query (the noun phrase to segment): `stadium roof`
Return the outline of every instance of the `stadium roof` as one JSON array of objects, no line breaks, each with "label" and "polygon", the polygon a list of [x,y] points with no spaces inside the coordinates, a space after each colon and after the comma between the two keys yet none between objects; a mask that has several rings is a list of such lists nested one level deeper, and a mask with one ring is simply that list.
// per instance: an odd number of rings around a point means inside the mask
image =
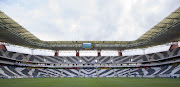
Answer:
[{"label": "stadium roof", "polygon": [[179,41],[180,39],[180,6],[178,9],[173,12],[168,16],[161,21],[140,37],[136,40],[132,41],[43,41],[38,38],[31,33],[5,14],[1,11],[0,12],[0,42],[4,42],[16,45],[32,48],[39,49],[61,50],[81,50],[82,48],[82,43],[95,43],[95,49],[98,50],[122,50],[131,49],[144,48],[159,45],[169,43],[175,41]]}]

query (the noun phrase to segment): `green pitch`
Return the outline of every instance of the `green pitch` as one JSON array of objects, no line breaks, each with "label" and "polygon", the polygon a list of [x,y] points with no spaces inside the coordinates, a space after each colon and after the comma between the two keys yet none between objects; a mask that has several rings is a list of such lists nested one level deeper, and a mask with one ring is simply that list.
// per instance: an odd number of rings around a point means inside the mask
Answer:
[{"label": "green pitch", "polygon": [[0,79],[0,87],[180,87],[180,79],[161,78],[160,78],[29,78],[25,79]]}]

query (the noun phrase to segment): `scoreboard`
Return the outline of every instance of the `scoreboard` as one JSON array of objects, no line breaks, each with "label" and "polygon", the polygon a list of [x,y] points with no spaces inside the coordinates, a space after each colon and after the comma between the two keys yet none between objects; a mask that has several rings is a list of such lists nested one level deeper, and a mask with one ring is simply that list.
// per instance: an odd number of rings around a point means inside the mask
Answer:
[{"label": "scoreboard", "polygon": [[85,50],[94,50],[94,43],[83,43],[83,45],[82,46],[84,47],[82,47],[84,51]]}]

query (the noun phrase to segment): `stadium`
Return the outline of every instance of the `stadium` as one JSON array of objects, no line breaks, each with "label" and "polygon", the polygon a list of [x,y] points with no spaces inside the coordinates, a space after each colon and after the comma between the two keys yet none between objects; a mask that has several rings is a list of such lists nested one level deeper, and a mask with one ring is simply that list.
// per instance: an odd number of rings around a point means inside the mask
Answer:
[{"label": "stadium", "polygon": [[[22,87],[26,85],[28,87],[82,87],[121,87],[128,87],[132,86],[137,87],[179,87],[180,83],[180,49],[178,44],[180,40],[180,7],[179,7],[145,33],[135,40],[129,41],[78,41],[80,40],[72,41],[45,41],[40,39],[34,35],[29,31],[10,17],[7,14],[0,10],[0,74],[0,81],[1,87]],[[151,47],[159,46],[161,45],[167,45],[169,46],[168,50],[157,52],[140,54],[138,55],[122,55],[127,50],[140,49],[145,49]],[[32,53],[31,54],[18,52],[9,50],[6,48],[11,45],[16,47],[19,46],[31,49]],[[50,50],[55,54],[49,56],[45,55],[35,54],[32,52],[37,49],[46,50]],[[117,52],[117,56],[102,56],[101,52],[110,50]],[[96,51],[97,55],[85,56],[81,56],[81,51]],[[60,56],[61,51],[65,51],[68,52],[73,50],[75,52],[75,56]]]}]

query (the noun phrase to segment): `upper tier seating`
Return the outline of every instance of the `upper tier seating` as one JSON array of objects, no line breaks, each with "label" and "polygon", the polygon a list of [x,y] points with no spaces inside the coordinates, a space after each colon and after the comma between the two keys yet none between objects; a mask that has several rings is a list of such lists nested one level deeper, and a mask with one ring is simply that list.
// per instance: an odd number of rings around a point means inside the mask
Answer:
[{"label": "upper tier seating", "polygon": [[113,57],[107,56],[96,57],[90,56],[84,56],[80,57],[72,56],[45,56],[35,55],[25,54],[13,52],[7,51],[0,49],[0,57],[5,58],[7,58],[15,60],[27,61],[31,61],[37,63],[56,63],[60,64],[64,62],[65,59],[66,61],[66,63],[69,64],[77,64],[81,63],[78,61],[81,60],[83,64],[94,64],[96,59],[100,64],[106,64],[111,63],[111,60],[113,60],[113,63],[138,63],[145,62],[156,61],[165,59],[170,58],[177,56],[180,56],[180,48],[177,48],[172,50],[163,52],[155,53],[143,55],[126,56],[111,56]]}]

